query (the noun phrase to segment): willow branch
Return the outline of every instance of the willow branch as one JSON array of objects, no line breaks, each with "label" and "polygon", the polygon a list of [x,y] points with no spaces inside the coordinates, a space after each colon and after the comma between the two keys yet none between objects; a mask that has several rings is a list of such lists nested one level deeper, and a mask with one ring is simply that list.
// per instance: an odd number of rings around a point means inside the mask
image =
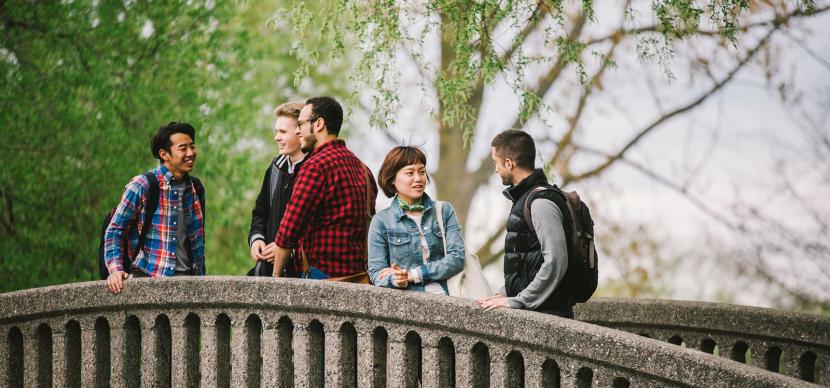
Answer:
[{"label": "willow branch", "polygon": [[[610,65],[610,61],[604,60],[598,70],[592,77],[579,99],[576,111],[572,116],[568,118],[569,129],[559,142],[556,150],[550,161],[551,166],[557,163],[567,147],[572,143],[575,132],[577,131],[578,125],[583,113],[589,97],[596,88],[599,81],[607,69]],[[615,40],[612,46],[608,51],[605,57],[611,57],[619,44],[620,40]]]},{"label": "willow branch", "polygon": [[731,71],[720,81],[714,84],[711,88],[694,100],[663,115],[641,130],[622,147],[617,153],[610,156],[601,164],[583,173],[576,175],[568,175],[562,178],[567,182],[576,181],[599,175],[605,171],[617,161],[623,158],[624,155],[648,135],[672,118],[693,109],[705,101],[720,90],[726,84],[733,80],[735,75],[750,61],[761,48],[764,47],[774,32],[778,30],[778,25],[767,33],[752,49],[748,51],[747,55],[735,65]]},{"label": "willow branch", "polygon": [[[787,23],[790,19],[794,18],[817,15],[830,10],[830,5],[825,7],[817,8],[814,13],[806,14],[802,8],[789,13],[781,15],[777,15],[771,19],[746,24],[738,29],[739,32],[745,32],[756,27],[765,27],[782,25]],[[642,27],[617,31],[611,34],[589,40],[584,43],[588,46],[593,45],[614,39],[618,39],[622,35],[634,35],[644,33],[664,33],[660,25],[650,25]],[[681,31],[682,35],[722,36],[719,31],[711,30],[702,30],[698,29],[691,31]]]}]

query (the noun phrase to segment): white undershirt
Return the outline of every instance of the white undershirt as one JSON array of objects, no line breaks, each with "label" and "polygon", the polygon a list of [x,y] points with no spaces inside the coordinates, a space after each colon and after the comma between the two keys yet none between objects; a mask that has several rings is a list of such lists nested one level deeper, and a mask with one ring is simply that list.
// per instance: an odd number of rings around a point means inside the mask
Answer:
[{"label": "white undershirt", "polygon": [[[418,228],[420,239],[420,245],[422,256],[424,263],[428,263],[429,261],[430,251],[421,226],[422,219],[422,215],[415,216],[411,215],[407,215],[414,220]],[[424,285],[425,291],[434,294],[446,295],[446,293],[441,285],[436,282],[429,282]],[[423,282],[421,271],[417,268],[409,269],[410,275],[411,273],[415,284]]]}]

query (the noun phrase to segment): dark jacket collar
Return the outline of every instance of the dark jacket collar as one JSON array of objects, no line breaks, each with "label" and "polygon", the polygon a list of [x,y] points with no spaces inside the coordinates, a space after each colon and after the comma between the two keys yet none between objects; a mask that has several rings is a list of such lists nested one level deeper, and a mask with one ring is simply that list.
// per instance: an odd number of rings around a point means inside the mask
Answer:
[{"label": "dark jacket collar", "polygon": [[549,184],[547,179],[542,169],[535,169],[533,173],[521,181],[516,185],[512,185],[503,190],[503,194],[510,200],[515,203],[520,198],[529,190],[537,186]]},{"label": "dark jacket collar", "polygon": [[[286,155],[278,155],[272,160],[272,164],[277,168],[286,174],[288,174],[288,167],[291,162],[289,157]],[[294,173],[296,173],[300,167],[307,158],[308,157],[304,156],[294,165]]]}]

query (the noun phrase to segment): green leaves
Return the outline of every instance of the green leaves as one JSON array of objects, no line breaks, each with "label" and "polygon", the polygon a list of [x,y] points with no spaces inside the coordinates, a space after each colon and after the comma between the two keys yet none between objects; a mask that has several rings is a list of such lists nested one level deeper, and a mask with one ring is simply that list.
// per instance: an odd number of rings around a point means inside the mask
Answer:
[{"label": "green leaves", "polygon": [[[103,215],[117,203],[129,179],[157,165],[149,151],[149,139],[158,127],[171,121],[188,121],[197,128],[198,159],[195,174],[205,183],[209,212],[206,225],[208,274],[243,274],[251,266],[246,239],[250,213],[264,170],[277,150],[272,141],[273,108],[281,102],[299,99],[289,76],[300,69],[306,77],[314,77],[316,92],[342,94],[344,89],[329,87],[344,73],[334,66],[326,76],[318,66],[302,70],[299,61],[290,55],[292,34],[275,34],[266,27],[266,19],[285,3],[266,0],[244,4],[223,1],[208,9],[203,2],[96,2],[77,0],[73,2],[22,3],[4,1],[0,6],[0,80],[0,119],[4,123],[0,132],[0,252],[0,291],[85,280],[97,279],[96,252]],[[310,4],[306,16],[316,17]]]}]

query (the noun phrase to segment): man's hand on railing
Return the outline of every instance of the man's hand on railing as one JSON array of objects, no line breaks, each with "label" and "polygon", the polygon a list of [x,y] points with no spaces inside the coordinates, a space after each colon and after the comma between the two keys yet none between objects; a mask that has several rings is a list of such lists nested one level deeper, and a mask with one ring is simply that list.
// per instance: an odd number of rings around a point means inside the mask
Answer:
[{"label": "man's hand on railing", "polygon": [[112,293],[116,294],[121,292],[123,288],[123,280],[130,276],[125,272],[121,271],[117,271],[112,273],[108,276],[107,283],[109,289]]},{"label": "man's hand on railing", "polygon": [[499,294],[495,295],[478,299],[477,301],[481,307],[489,311],[498,308],[509,308],[511,307],[508,302],[506,296]]}]

